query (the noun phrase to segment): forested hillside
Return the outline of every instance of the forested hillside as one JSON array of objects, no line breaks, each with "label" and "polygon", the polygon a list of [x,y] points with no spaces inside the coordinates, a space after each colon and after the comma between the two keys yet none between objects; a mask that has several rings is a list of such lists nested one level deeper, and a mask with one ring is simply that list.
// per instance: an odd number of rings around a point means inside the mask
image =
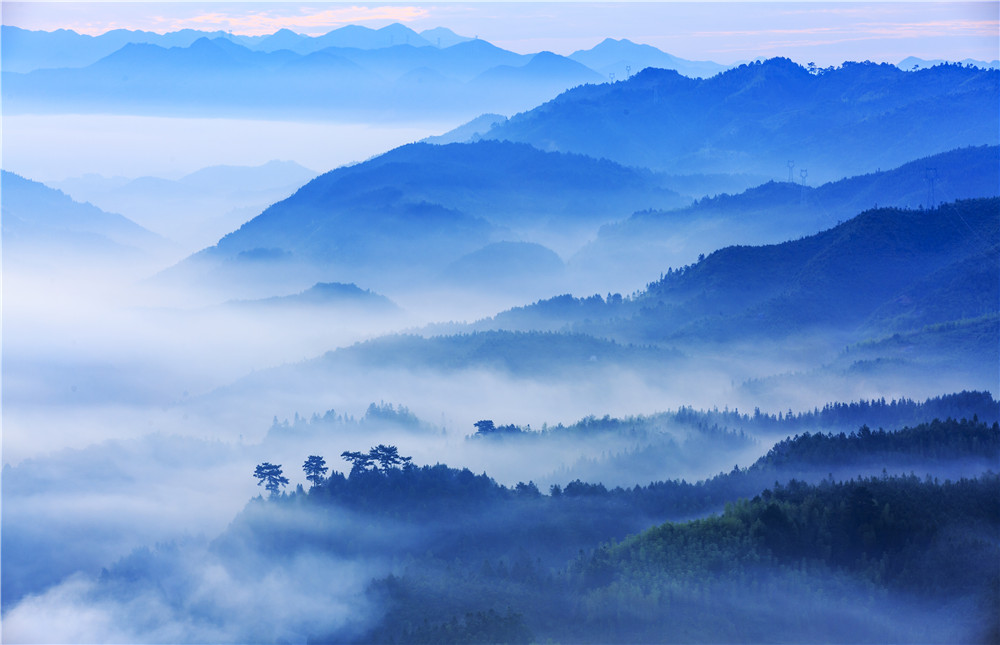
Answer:
[{"label": "forested hillside", "polygon": [[908,73],[893,65],[852,62],[814,72],[787,59],[777,58],[745,64],[707,79],[691,79],[669,70],[646,69],[623,81],[575,88],[490,130],[488,138],[526,142],[545,150],[571,151],[674,173],[723,172],[752,172],[774,177],[786,176],[788,159],[799,169],[807,169],[810,180],[827,181],[897,166],[914,159],[968,145],[995,145],[1000,135],[993,108],[1000,97],[1000,71],[945,65]]}]

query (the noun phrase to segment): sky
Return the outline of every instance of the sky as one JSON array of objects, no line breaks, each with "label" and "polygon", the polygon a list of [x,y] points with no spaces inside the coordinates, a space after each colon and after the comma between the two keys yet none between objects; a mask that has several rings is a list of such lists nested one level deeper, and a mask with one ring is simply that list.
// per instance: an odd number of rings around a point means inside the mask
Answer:
[{"label": "sky", "polygon": [[909,55],[930,59],[991,61],[997,59],[1000,40],[1000,2],[643,2],[631,3],[587,2],[305,3],[280,1],[264,3],[224,2],[2,2],[3,23],[28,29],[49,30],[63,28],[93,35],[120,28],[167,32],[181,29],[224,30],[250,35],[268,34],[282,28],[314,36],[351,23],[378,28],[397,21],[417,31],[443,26],[465,36],[477,36],[506,49],[526,54],[546,50],[565,55],[580,49],[589,49],[608,36],[651,45],[683,58],[728,63],[779,55],[824,66],[837,65],[848,59],[897,63]]}]

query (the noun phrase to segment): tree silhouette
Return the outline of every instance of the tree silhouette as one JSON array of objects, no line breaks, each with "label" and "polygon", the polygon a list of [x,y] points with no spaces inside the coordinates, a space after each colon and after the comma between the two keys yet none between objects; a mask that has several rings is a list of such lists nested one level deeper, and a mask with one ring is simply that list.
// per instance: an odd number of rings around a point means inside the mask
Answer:
[{"label": "tree silhouette", "polygon": [[378,471],[381,467],[382,473],[401,466],[405,468],[410,466],[412,458],[399,456],[397,447],[380,444],[370,449],[368,453],[345,451],[341,455],[345,460],[352,464],[351,474],[371,470]]},{"label": "tree silhouette", "polygon": [[282,470],[280,465],[276,465],[265,462],[256,467],[254,473],[254,477],[258,479],[258,486],[263,485],[270,492],[272,496],[277,495],[280,487],[288,485],[289,480],[282,475]]},{"label": "tree silhouette", "polygon": [[306,479],[311,482],[314,486],[321,484],[328,470],[325,460],[320,456],[311,455],[303,464],[303,469],[306,474]]},{"label": "tree silhouette", "polygon": [[341,455],[345,460],[352,464],[351,473],[367,471],[373,464],[373,458],[369,454],[356,451],[344,451]]},{"label": "tree silhouette", "polygon": [[396,467],[409,461],[410,458],[401,458],[398,453],[398,449],[394,446],[387,446],[380,444],[369,451],[369,456],[374,460],[378,462],[384,472],[392,468]]}]

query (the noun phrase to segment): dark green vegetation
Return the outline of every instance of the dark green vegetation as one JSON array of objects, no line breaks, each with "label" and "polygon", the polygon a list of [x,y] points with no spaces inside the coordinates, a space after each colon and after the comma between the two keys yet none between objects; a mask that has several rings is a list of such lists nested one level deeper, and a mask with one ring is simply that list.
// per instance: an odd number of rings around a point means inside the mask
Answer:
[{"label": "dark green vegetation", "polygon": [[789,60],[779,58],[740,66],[707,79],[691,79],[669,70],[645,69],[627,81],[575,88],[538,107],[494,127],[485,137],[530,143],[544,150],[571,151],[674,173],[751,172],[784,176],[788,159],[795,161],[795,172],[807,168],[810,180],[829,181],[882,168],[891,168],[924,156],[968,145],[996,144],[1000,137],[994,106],[1000,101],[1000,71],[949,65],[908,73],[888,64],[850,63],[814,74]]},{"label": "dark green vegetation", "polygon": [[[376,467],[374,456],[359,468],[360,452],[343,455],[356,466],[348,477],[335,472],[305,491],[252,502],[212,547],[222,558],[264,556],[273,563],[293,562],[315,551],[329,557],[391,559],[390,574],[369,584],[368,599],[383,609],[362,633],[313,634],[313,641],[408,642],[729,642],[741,640],[926,642],[984,640],[995,630],[998,571],[981,565],[1000,558],[996,537],[1000,528],[1000,478],[987,470],[1000,459],[1000,425],[948,419],[888,432],[865,427],[849,434],[803,434],[782,442],[751,466],[693,484],[675,480],[617,489],[575,480],[543,494],[532,482],[505,488],[486,476],[438,465],[417,467],[399,458]],[[955,472],[953,481],[915,474],[856,477],[878,466],[893,472]],[[828,406],[821,415],[848,414],[853,406]],[[956,405],[963,399],[945,397],[927,405]],[[392,446],[379,446],[367,454],[397,454]],[[112,582],[127,572],[112,567],[106,577]],[[975,408],[976,394],[962,394]],[[675,521],[720,512],[696,521]]]}]

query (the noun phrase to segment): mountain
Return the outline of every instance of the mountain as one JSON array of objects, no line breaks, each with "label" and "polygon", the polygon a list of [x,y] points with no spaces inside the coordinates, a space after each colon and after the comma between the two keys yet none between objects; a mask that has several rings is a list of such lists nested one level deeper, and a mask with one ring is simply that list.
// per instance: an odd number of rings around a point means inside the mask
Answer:
[{"label": "mountain", "polygon": [[940,65],[951,65],[955,64],[963,66],[971,66],[986,69],[996,69],[1000,68],[1000,61],[994,60],[989,62],[970,59],[965,59],[956,63],[940,59],[927,60],[911,56],[902,60],[897,66],[904,71],[914,71],[920,69],[924,69]]},{"label": "mountain", "polygon": [[[222,31],[211,32],[187,29],[162,34],[139,30],[114,29],[97,36],[81,34],[71,30],[31,31],[3,24],[1,42],[4,71],[24,73],[43,68],[74,68],[85,67],[131,44],[147,44],[165,48],[185,48],[202,38],[228,40],[252,50],[270,53],[282,50],[288,50],[300,54],[307,54],[329,47],[351,47],[361,49],[378,49],[403,44],[424,47],[432,45],[431,41],[404,26],[397,23],[376,30],[358,25],[347,25],[317,37],[300,34],[284,28],[265,36],[241,36]],[[443,27],[426,31],[434,40],[435,46],[446,47],[468,40]],[[440,38],[443,45],[435,45]]]},{"label": "mountain", "polygon": [[[376,32],[360,27],[345,34],[346,27],[298,46],[295,33],[275,33],[275,44],[293,44],[291,49],[257,50],[252,44],[227,37],[200,38],[185,46],[164,47],[153,43],[128,43],[94,63],[80,68],[36,69],[23,74],[4,70],[2,89],[6,113],[75,111],[138,114],[190,114],[293,118],[316,118],[411,119],[417,115],[468,119],[470,115],[490,111],[514,112],[525,110],[576,84],[601,80],[596,73],[569,59],[549,53],[527,56],[504,50],[476,38],[441,48],[413,42],[420,37],[413,33],[408,45],[400,29],[385,28]],[[374,34],[395,44],[370,48],[350,34],[368,37]]]},{"label": "mountain", "polygon": [[481,115],[470,121],[441,135],[427,137],[420,142],[438,144],[463,143],[478,141],[493,125],[506,121],[507,117],[497,114],[488,113]]},{"label": "mountain", "polygon": [[[1000,232],[997,217],[1000,198],[959,201],[930,210],[872,209],[822,233],[775,245],[726,247],[690,265],[668,273],[629,298],[557,298],[506,312],[474,326],[478,329],[564,329],[610,337],[623,342],[665,342],[681,347],[780,340],[785,346],[812,335],[816,353],[822,345],[833,348],[905,330],[916,330],[964,319],[997,315],[996,289],[1000,288]],[[988,332],[961,356],[977,366],[996,365],[996,339]]]},{"label": "mountain", "polygon": [[53,185],[79,200],[87,201],[107,210],[122,213],[145,226],[184,245],[189,252],[203,248],[251,218],[269,205],[286,197],[315,176],[315,172],[292,162],[275,160],[257,167],[219,166],[205,168],[175,180],[153,177],[141,177],[133,179],[90,176],[68,179]]},{"label": "mountain", "polygon": [[329,352],[320,358],[290,368],[296,371],[326,373],[359,368],[401,370],[414,369],[447,372],[478,369],[490,369],[521,378],[567,374],[579,376],[607,369],[640,368],[655,372],[682,358],[677,351],[647,347],[628,346],[582,334],[488,331],[426,338],[408,335],[386,336]]},{"label": "mountain", "polygon": [[637,44],[627,39],[618,40],[607,38],[590,50],[579,50],[569,55],[570,58],[598,72],[606,79],[613,74],[615,79],[624,80],[648,67],[674,70],[685,76],[696,78],[707,78],[727,70],[727,66],[708,61],[688,61],[669,54],[649,45]]},{"label": "mountain", "polygon": [[548,52],[541,52],[531,57],[527,64],[519,66],[499,66],[489,69],[473,79],[473,85],[480,85],[487,88],[500,84],[520,83],[541,85],[545,89],[562,85],[578,85],[588,83],[598,83],[603,80],[601,76],[585,66],[570,59]]},{"label": "mountain", "polygon": [[570,267],[576,273],[589,276],[596,288],[614,290],[616,286],[659,273],[667,266],[680,266],[694,261],[698,255],[732,244],[768,244],[805,236],[830,228],[864,210],[876,206],[922,208],[934,202],[998,196],[997,170],[1000,166],[1000,147],[980,146],[956,150],[909,162],[897,168],[839,180],[816,187],[788,182],[769,182],[735,195],[724,194],[700,199],[684,208],[667,211],[641,211],[625,220],[602,227],[596,238],[570,259]]},{"label": "mountain", "polygon": [[279,296],[255,300],[232,301],[227,305],[260,309],[275,309],[292,307],[327,308],[334,310],[348,310],[354,313],[366,312],[375,313],[388,313],[400,311],[398,306],[386,297],[361,288],[354,284],[332,283],[318,283],[303,292],[286,296]]},{"label": "mountain", "polygon": [[535,298],[558,290],[564,285],[565,267],[558,255],[544,246],[532,242],[495,242],[459,258],[445,268],[442,277],[443,283],[469,287],[477,287],[491,291],[510,290],[516,293],[524,293],[525,285],[530,283]]},{"label": "mountain", "polygon": [[296,51],[302,54],[301,48],[309,46],[307,45],[312,39],[308,36],[296,33],[286,28],[282,28],[272,34],[265,37],[253,47],[259,51],[268,52],[280,50],[287,50]]},{"label": "mountain", "polygon": [[453,262],[496,241],[531,241],[558,250],[577,248],[599,225],[648,204],[677,204],[681,198],[660,186],[657,175],[577,155],[541,152],[526,145],[490,141],[471,144],[432,145],[411,143],[358,165],[341,168],[322,175],[220,240],[217,245],[182,263],[187,269],[228,266],[237,276],[240,267],[258,266],[266,258],[267,271],[274,278],[286,270],[301,269],[314,281],[362,281],[384,291],[387,285],[415,284],[434,279]]},{"label": "mountain", "polygon": [[341,47],[362,49],[366,50],[386,48],[398,45],[409,45],[415,47],[428,47],[432,44],[412,30],[398,23],[394,23],[378,29],[372,29],[359,25],[348,25],[331,31],[324,35],[311,39],[295,50],[299,53],[307,53],[330,47]]},{"label": "mountain", "polygon": [[6,171],[0,171],[2,195],[2,232],[5,270],[18,271],[31,268],[56,268],[80,271],[79,262],[95,266],[113,266],[120,261],[154,261],[173,251],[172,245],[166,240],[120,215],[103,211],[93,205],[74,201],[65,193]]},{"label": "mountain", "polygon": [[748,172],[783,178],[790,159],[796,169],[807,169],[810,181],[828,181],[896,166],[914,159],[969,145],[996,145],[1000,140],[1000,127],[993,108],[1000,102],[1000,71],[949,66],[908,73],[888,64],[851,63],[815,74],[784,58],[736,67],[708,79],[691,79],[669,70],[646,69],[624,81],[575,88],[538,107],[493,127],[487,138],[526,142],[545,150],[570,151],[679,174]]},{"label": "mountain", "polygon": [[76,68],[88,66],[130,44],[151,44],[163,47],[187,47],[200,38],[233,38],[230,34],[221,31],[207,32],[187,29],[163,34],[138,30],[114,29],[95,37],[70,30],[61,29],[50,32],[25,30],[11,25],[3,25],[0,29],[0,53],[3,71],[25,73],[44,68]]},{"label": "mountain", "polygon": [[473,39],[459,35],[447,28],[443,27],[439,27],[422,31],[418,34],[427,41],[439,48],[445,48],[462,42],[466,42]]}]

